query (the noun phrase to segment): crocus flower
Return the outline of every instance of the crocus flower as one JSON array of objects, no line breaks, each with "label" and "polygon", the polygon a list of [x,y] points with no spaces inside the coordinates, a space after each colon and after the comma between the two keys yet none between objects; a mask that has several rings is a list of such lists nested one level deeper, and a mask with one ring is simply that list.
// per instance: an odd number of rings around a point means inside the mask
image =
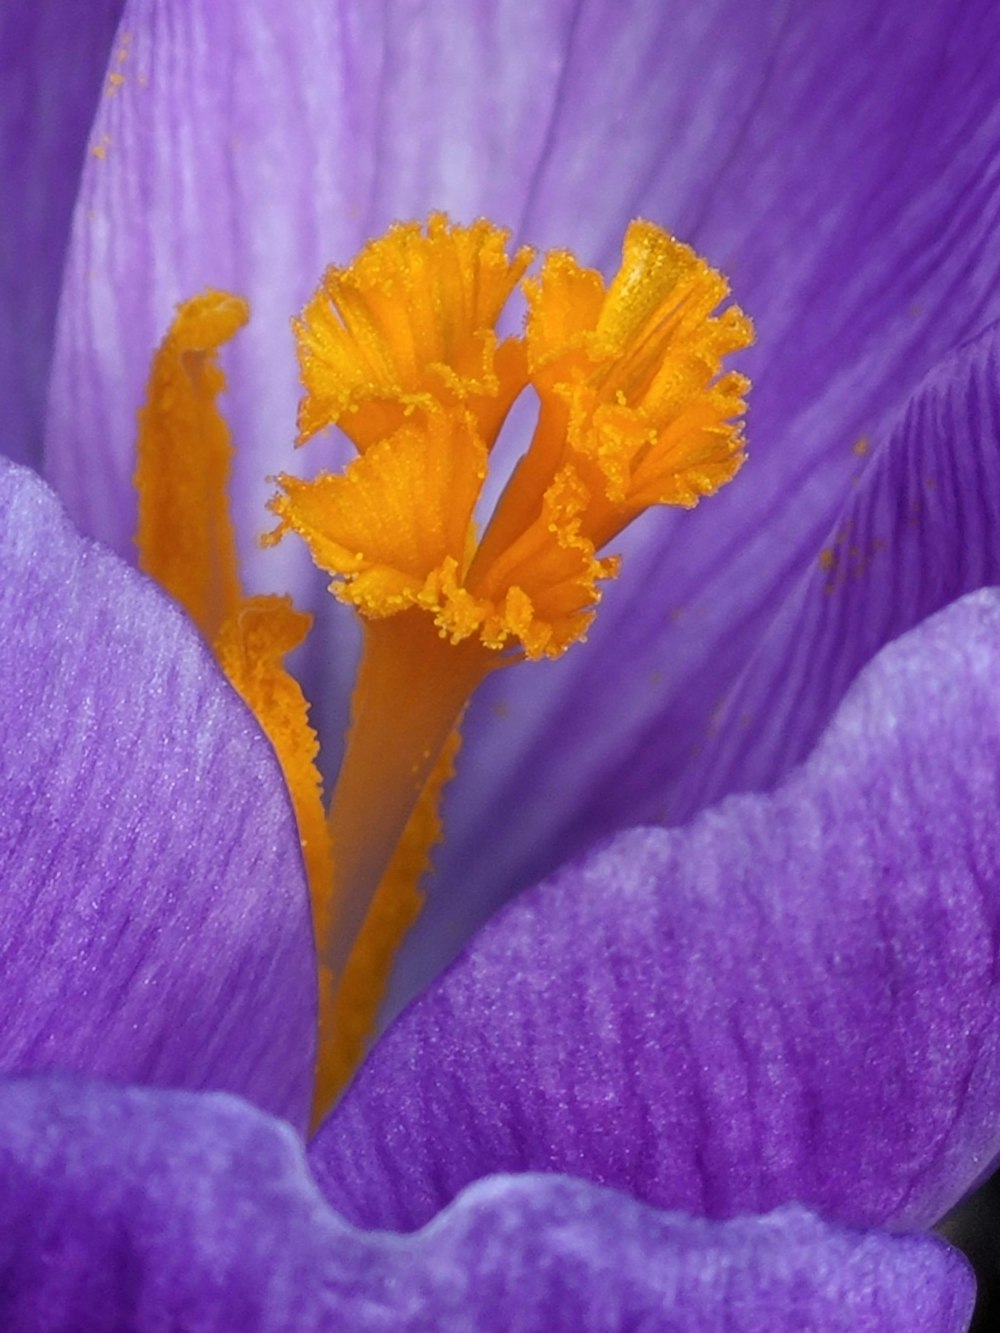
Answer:
[{"label": "crocus flower", "polygon": [[[971,1298],[963,1263],[936,1241],[894,1232],[931,1226],[997,1159],[997,627],[995,582],[996,260],[991,244],[997,117],[989,57],[999,18],[988,4],[851,8],[622,4],[278,7],[206,4],[126,4],[87,151],[64,278],[44,429],[47,472],[81,530],[129,556],[135,415],[154,349],[177,301],[212,283],[247,293],[255,318],[231,360],[229,415],[241,454],[234,492],[250,579],[309,598],[308,570],[250,553],[269,474],[286,465],[297,386],[287,323],[323,270],[397,217],[486,214],[606,269],[630,215],[651,215],[713,256],[756,321],[751,460],[739,484],[700,511],[637,529],[587,646],[556,664],[499,678],[473,706],[430,901],[397,976],[396,1006],[415,994],[303,1154],[312,1057],[312,943],[294,825],[273,753],[178,610],[123,563],[76,533],[35,477],[3,468],[3,853],[8,891],[1,1043],[4,1113],[4,1317],[15,1327],[133,1326],[256,1327],[964,1327]],[[349,631],[331,621],[305,666],[328,749],[344,716]],[[31,365],[44,365],[61,238],[20,225],[39,272],[4,275],[40,332]],[[86,89],[62,83],[61,121],[41,157],[64,198],[77,172],[72,127],[91,110]],[[28,368],[11,432],[37,439],[39,387]],[[25,129],[6,159],[14,182],[38,179]]]}]

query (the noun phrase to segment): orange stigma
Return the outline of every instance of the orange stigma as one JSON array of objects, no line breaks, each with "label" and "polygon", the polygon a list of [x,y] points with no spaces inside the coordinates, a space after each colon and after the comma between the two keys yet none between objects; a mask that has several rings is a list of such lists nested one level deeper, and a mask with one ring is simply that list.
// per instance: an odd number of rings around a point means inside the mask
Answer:
[{"label": "orange stigma", "polygon": [[[647,508],[664,504],[690,507],[732,478],[744,460],[742,425],[748,381],[722,363],[753,340],[751,322],[727,298],[726,282],[688,247],[647,221],[628,227],[619,271],[610,283],[563,251],[542,256],[537,277],[526,276],[536,257],[528,247],[510,253],[508,233],[485,221],[462,227],[435,213],[426,222],[395,225],[346,268],[331,268],[294,326],[305,393],[299,411],[299,444],[332,425],[346,433],[358,454],[343,472],[304,481],[283,473],[270,507],[278,522],[265,545],[294,534],[304,541],[335,596],[361,616],[365,639],[344,760],[325,810],[306,702],[281,662],[309,626],[285,599],[243,597],[224,490],[230,445],[214,400],[223,383],[214,350],[246,317],[242,302],[214,292],[185,305],[155,360],[140,430],[140,563],[189,609],[279,754],[295,809],[311,888],[319,957],[320,1031],[316,1115],[322,1115],[364,1052],[398,944],[421,906],[419,883],[440,830],[436,804],[453,766],[462,714],[477,686],[493,671],[528,659],[555,658],[586,635],[606,581],[616,576],[620,561],[603,548]],[[474,518],[498,436],[515,399],[526,391],[538,399],[537,425],[482,533]],[[502,339],[497,328],[508,299],[519,286],[529,306],[523,334]]]}]

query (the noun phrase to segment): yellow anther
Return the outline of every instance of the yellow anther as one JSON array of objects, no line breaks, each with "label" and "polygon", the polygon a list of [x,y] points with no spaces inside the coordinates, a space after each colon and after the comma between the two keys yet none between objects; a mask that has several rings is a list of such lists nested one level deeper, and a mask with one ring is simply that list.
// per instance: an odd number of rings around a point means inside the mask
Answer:
[{"label": "yellow anther", "polygon": [[[136,539],[140,564],[183,606],[209,641],[225,674],[255,715],[278,757],[295,813],[317,932],[328,930],[334,879],[322,783],[316,764],[319,743],[308,721],[308,705],[298,684],[284,667],[284,657],[303,642],[313,618],[295,611],[287,597],[243,597],[227,489],[231,447],[228,428],[214,403],[225,382],[215,351],[248,321],[247,303],[224,292],[208,292],[183,304],[155,357],[144,407],[141,411],[136,477],[140,520]],[[330,1047],[335,978],[321,966],[318,981],[319,1043]]]},{"label": "yellow anther", "polygon": [[173,323],[154,358],[144,407],[140,410],[135,481],[138,494],[138,529],[136,539],[140,568],[153,577],[184,607],[209,641],[236,607],[240,594],[236,548],[226,492],[232,452],[228,428],[215,403],[226,383],[216,351],[246,323],[250,313],[246,302],[225,292],[208,291],[180,305]]}]

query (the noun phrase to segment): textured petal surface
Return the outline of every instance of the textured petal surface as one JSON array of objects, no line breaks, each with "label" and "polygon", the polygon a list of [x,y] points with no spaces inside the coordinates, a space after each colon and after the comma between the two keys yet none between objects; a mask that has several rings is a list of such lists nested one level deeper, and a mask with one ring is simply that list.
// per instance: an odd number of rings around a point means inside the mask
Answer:
[{"label": "textured petal surface", "polygon": [[1000,595],[987,589],[958,602],[882,652],[855,685],[810,760],[773,795],[732,797],[683,829],[628,832],[519,899],[485,927],[454,966],[389,1029],[313,1143],[316,1170],[332,1204],[354,1221],[404,1227],[421,1224],[472,1179],[495,1171],[560,1170],[625,1190],[659,1205],[719,1217],[798,1200],[854,1224],[929,1225],[988,1168],[1000,1149],[995,1108],[1000,1097],[997,942],[1000,937]]},{"label": "textured petal surface", "polygon": [[933,1238],[866,1234],[830,1227],[799,1208],[718,1225],[664,1214],[617,1194],[560,1177],[499,1178],[477,1184],[422,1233],[406,1238],[356,1232],[331,1212],[310,1180],[300,1145],[288,1129],[234,1099],[103,1088],[99,1085],[36,1080],[0,1086],[2,1177],[0,1184],[0,1315],[6,1328],[44,1328],[50,1333],[80,1329],[82,1310],[90,1331],[183,1329],[248,1333],[341,1329],[390,1333],[498,1333],[716,1330],[720,1333],[791,1333],[810,1327],[830,1333],[879,1333],[904,1327],[916,1333],[961,1333],[973,1302],[973,1280],[962,1257]]},{"label": "textured petal surface", "polygon": [[673,822],[735,790],[768,789],[809,752],[854,676],[880,647],[964,593],[1000,580],[1000,333],[995,325],[935,370],[908,405],[875,458],[859,452],[856,484],[817,558],[807,568],[712,723],[711,732],[689,764],[684,781],[669,809],[655,812]]},{"label": "textured petal surface", "polygon": [[273,751],[247,711],[224,681],[192,627],[147,580],[74,531],[50,491],[31,473],[4,462],[0,475],[0,771],[0,879],[4,886],[4,928],[0,944],[0,1067],[10,1071],[70,1067],[137,1082],[235,1091],[301,1125],[308,1111],[313,1054],[314,978],[308,905],[295,826]]},{"label": "textured petal surface", "polygon": [[38,4],[5,4],[0,11],[0,338],[0,433],[7,456],[36,465],[40,461],[46,386],[63,265],[88,134],[123,0],[93,0],[84,7],[70,0]]},{"label": "textured petal surface", "polygon": [[[246,548],[263,520],[264,477],[286,463],[297,388],[287,315],[301,306],[327,260],[341,261],[391,220],[443,206],[464,220],[485,211],[531,241],[576,247],[585,262],[611,265],[627,218],[644,212],[695,243],[727,272],[758,328],[750,463],[733,489],[691,515],[652,517],[632,539],[630,557],[587,646],[554,666],[501,675],[469,716],[460,777],[451,791],[438,898],[413,942],[409,987],[419,984],[502,899],[593,839],[595,808],[605,829],[632,822],[638,804],[667,808],[717,705],[767,628],[791,583],[816,556],[855,474],[859,437],[879,443],[894,412],[941,357],[1000,313],[996,229],[1000,122],[991,52],[1000,36],[1000,10],[989,0],[935,0],[915,19],[907,1],[843,6],[590,0],[539,5],[388,1],[377,9],[361,0],[309,6],[131,0],[123,24],[132,35],[122,88],[103,108],[77,214],[60,329],[47,440],[51,473],[82,524],[126,551],[132,527],[130,440],[148,358],[177,300],[209,282],[241,289],[255,306],[255,323],[231,358],[231,411],[243,451],[235,478]],[[313,646],[328,770],[333,768],[345,719],[353,628],[334,615]],[[303,579],[303,563],[288,544],[272,562],[255,555],[251,582],[270,589]],[[302,465],[314,469],[338,449],[317,441]]]}]

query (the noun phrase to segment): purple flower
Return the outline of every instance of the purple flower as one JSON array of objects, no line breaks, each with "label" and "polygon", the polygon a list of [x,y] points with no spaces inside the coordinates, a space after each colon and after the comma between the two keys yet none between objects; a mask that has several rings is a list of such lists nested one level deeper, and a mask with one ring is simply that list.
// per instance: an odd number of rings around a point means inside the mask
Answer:
[{"label": "purple flower", "polygon": [[[1000,901],[998,646],[997,554],[996,107],[990,58],[1000,21],[991,4],[816,6],[622,3],[293,5],[143,2],[117,7],[0,19],[3,60],[19,72],[0,92],[6,198],[2,356],[11,449],[37,460],[46,366],[45,469],[80,529],[130,556],[134,423],[151,354],[176,301],[211,283],[247,293],[255,319],[231,358],[228,412],[241,453],[234,487],[251,581],[318,600],[318,583],[292,554],[252,554],[270,474],[286,464],[297,389],[288,323],[323,269],[399,216],[489,214],[527,239],[607,267],[630,215],[647,214],[693,242],[725,270],[757,326],[750,462],[736,485],[693,515],[654,515],[635,531],[587,646],[554,665],[503,673],[473,706],[431,899],[398,972],[394,1023],[303,1157],[313,1043],[311,935],[294,825],[272,751],[181,614],[125,564],[76,533],[31,473],[0,472],[1,850],[7,905],[1,980],[3,1315],[12,1327],[115,1327],[963,1328],[972,1301],[964,1263],[935,1240],[891,1233],[929,1227],[991,1168],[1000,1150],[996,959]],[[351,631],[331,617],[306,666],[329,750],[346,715]]]}]

